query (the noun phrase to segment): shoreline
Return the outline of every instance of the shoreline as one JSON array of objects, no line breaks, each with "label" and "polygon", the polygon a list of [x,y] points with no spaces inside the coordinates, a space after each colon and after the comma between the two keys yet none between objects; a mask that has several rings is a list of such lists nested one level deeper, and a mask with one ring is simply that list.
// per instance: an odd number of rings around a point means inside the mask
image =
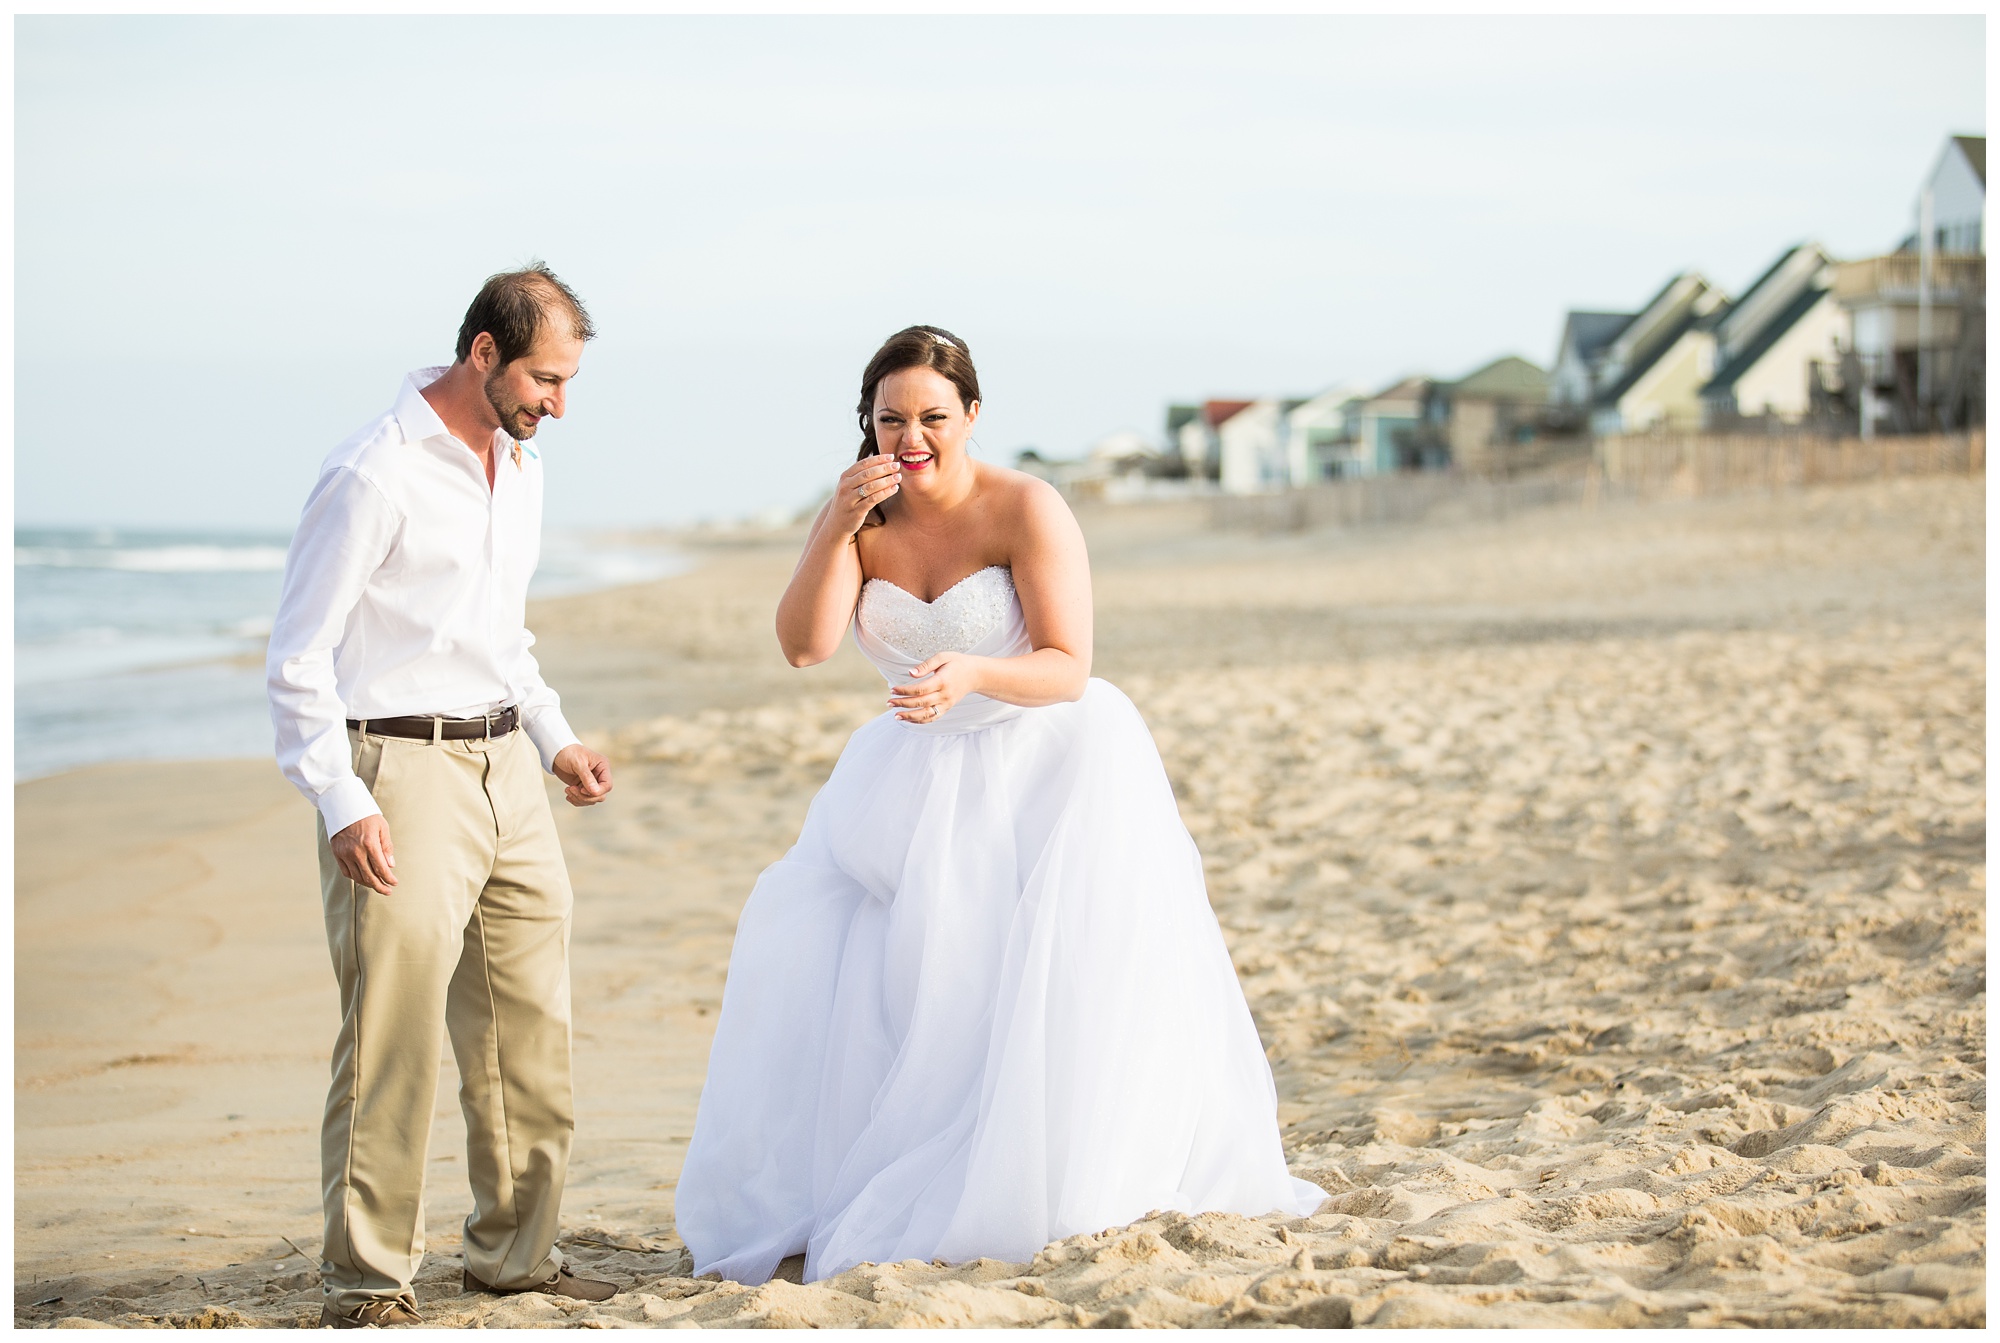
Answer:
[{"label": "shoreline", "polygon": [[[46,676],[16,684],[16,785],[91,765],[154,761],[258,758],[250,741],[268,735],[268,714],[262,688],[263,648],[240,640],[234,651],[215,651],[73,676]],[[688,547],[667,540],[664,533],[634,541],[628,533],[606,533],[593,553],[599,562],[617,568],[618,558],[638,549],[665,555],[675,571],[661,577],[601,578],[583,589],[530,598],[530,607],[695,574],[703,558]],[[171,706],[173,723],[163,726],[145,707],[163,700]],[[24,718],[39,715],[57,721],[59,730],[35,725],[23,733]],[[195,750],[204,734],[221,738],[228,746],[219,750]],[[71,765],[50,766],[80,752],[84,758]]]},{"label": "shoreline", "polygon": [[[1186,517],[1083,514],[1098,590],[1098,673],[1130,693],[1155,733],[1277,1079],[1288,1160],[1331,1197],[1310,1219],[1163,1216],[1051,1247],[1031,1265],[880,1265],[813,1286],[695,1282],[672,1230],[672,1202],[737,911],[761,867],[783,851],[853,721],[877,711],[881,679],[852,651],[803,673],[777,659],[768,611],[796,556],[789,536],[728,545],[691,575],[531,607],[545,670],[581,733],[614,753],[619,790],[604,808],[557,811],[578,897],[573,945],[579,1132],[563,1219],[565,1253],[634,1289],[602,1307],[457,1295],[454,1235],[467,1203],[449,1063],[431,1141],[431,1255],[418,1290],[436,1324],[908,1323],[1930,1325],[1984,1322],[1984,482],[1932,480],[1485,524],[1259,538],[1192,530]],[[316,1314],[316,1123],[335,1020],[306,807],[267,759],[95,766],[17,785],[16,1322],[291,1323]]]}]

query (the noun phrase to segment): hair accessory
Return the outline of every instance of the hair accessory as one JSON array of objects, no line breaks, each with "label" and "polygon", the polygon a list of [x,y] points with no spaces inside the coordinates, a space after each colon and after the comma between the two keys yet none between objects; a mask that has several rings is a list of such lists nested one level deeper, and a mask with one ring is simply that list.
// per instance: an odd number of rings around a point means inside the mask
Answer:
[{"label": "hair accessory", "polygon": [[934,331],[927,332],[935,342],[942,344],[955,349],[959,348],[956,343],[947,337]]}]

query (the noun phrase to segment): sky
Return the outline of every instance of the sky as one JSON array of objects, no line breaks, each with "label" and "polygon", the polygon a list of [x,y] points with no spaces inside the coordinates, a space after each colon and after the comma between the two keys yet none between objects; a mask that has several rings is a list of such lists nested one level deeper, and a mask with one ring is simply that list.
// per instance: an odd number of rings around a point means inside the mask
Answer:
[{"label": "sky", "polygon": [[1453,378],[1505,353],[1549,364],[1568,308],[1633,310],[1682,268],[1739,293],[1783,248],[1812,238],[1844,257],[1888,251],[1910,230],[1914,193],[1951,133],[1984,133],[1984,17],[217,17],[16,18],[16,524],[289,529],[327,451],[389,406],[408,370],[449,360],[460,317],[486,274],[542,257],[584,297],[598,325],[563,422],[542,427],[551,526],[626,527],[755,517],[805,507],[853,460],[859,370],[888,333],[920,321],[956,331],[976,356],[985,398],[976,447],[1004,465],[1024,446],[1061,458],[1121,429],[1159,438],[1168,402],[1382,385],[1411,372]]}]

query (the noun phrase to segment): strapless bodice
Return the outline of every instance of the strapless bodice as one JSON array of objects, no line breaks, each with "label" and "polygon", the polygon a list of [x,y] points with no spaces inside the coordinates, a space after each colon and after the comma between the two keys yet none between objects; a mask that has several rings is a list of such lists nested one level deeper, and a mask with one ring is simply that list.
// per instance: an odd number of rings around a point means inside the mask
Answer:
[{"label": "strapless bodice", "polygon": [[[857,646],[892,686],[908,682],[912,669],[940,652],[955,651],[990,657],[1022,656],[1033,650],[1009,567],[991,566],[973,573],[928,603],[885,579],[868,579],[863,585],[855,613],[854,632]],[[933,723],[903,723],[912,730],[933,733],[971,732],[1021,715],[1023,708],[972,693]]]}]

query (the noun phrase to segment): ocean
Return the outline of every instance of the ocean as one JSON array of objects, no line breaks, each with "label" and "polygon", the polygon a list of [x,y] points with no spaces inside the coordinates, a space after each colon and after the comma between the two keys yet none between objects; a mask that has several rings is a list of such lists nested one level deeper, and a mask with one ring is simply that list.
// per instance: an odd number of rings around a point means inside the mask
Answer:
[{"label": "ocean", "polygon": [[[284,533],[147,531],[116,529],[17,529],[15,556],[15,780],[20,781],[111,760],[270,756],[273,746],[263,681],[263,652],[278,599],[288,536]],[[694,561],[683,552],[553,531],[546,535],[531,597],[558,596],[656,579],[688,570]]]}]

